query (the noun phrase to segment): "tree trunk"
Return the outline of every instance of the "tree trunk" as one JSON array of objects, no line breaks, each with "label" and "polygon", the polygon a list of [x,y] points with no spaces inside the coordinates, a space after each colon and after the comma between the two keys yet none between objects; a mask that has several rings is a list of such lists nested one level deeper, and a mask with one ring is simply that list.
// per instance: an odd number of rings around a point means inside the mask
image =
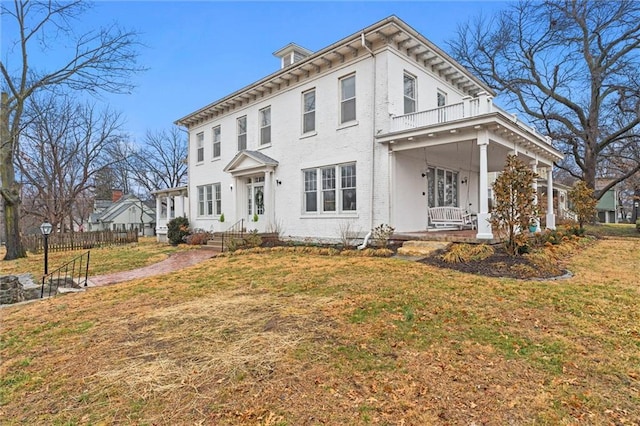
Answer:
[{"label": "tree trunk", "polygon": [[1,192],[4,203],[4,220],[6,240],[6,254],[4,260],[11,260],[19,258],[26,257],[26,252],[22,244],[20,236],[20,189],[18,184],[15,180],[15,176],[13,160],[14,146],[14,141],[9,128],[8,95],[3,92],[1,96],[0,119],[0,181],[2,184]]}]

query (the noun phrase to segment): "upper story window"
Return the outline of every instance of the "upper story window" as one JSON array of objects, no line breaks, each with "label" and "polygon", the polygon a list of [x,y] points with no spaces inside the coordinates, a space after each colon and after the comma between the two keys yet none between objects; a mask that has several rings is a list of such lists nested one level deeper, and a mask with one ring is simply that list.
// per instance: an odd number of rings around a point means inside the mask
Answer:
[{"label": "upper story window", "polygon": [[219,158],[221,154],[221,126],[217,126],[213,128],[213,142],[212,146],[213,158]]},{"label": "upper story window", "polygon": [[316,107],[315,102],[316,100],[315,89],[303,93],[303,133],[315,131],[315,117]]},{"label": "upper story window", "polygon": [[199,163],[204,161],[204,133],[201,132],[196,135],[197,158],[197,162]]},{"label": "upper story window", "polygon": [[405,72],[403,81],[404,101],[404,114],[416,112],[416,78]]},{"label": "upper story window", "polygon": [[446,106],[447,102],[447,95],[445,92],[438,90],[437,95],[437,104],[438,108],[440,108],[438,111],[438,123],[442,123],[447,121],[447,113],[446,109],[441,107]]},{"label": "upper story window", "polygon": [[259,110],[260,128],[260,141],[261,145],[270,144],[271,142],[271,107],[267,107]]},{"label": "upper story window", "polygon": [[440,107],[445,106],[447,103],[447,95],[445,92],[438,90],[437,95],[437,106]]},{"label": "upper story window", "polygon": [[247,116],[242,116],[237,119],[237,133],[238,151],[247,149]]},{"label": "upper story window", "polygon": [[356,120],[356,82],[355,75],[347,77],[340,80],[341,92],[341,116],[340,123],[344,123]]}]

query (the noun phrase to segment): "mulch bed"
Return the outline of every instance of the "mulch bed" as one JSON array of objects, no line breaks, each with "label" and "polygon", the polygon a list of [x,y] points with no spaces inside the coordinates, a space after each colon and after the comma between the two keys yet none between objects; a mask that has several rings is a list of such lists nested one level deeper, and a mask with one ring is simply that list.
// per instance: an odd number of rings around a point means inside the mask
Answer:
[{"label": "mulch bed", "polygon": [[511,256],[506,253],[503,248],[499,246],[495,246],[495,253],[486,259],[475,261],[452,263],[446,262],[441,258],[445,251],[441,250],[436,251],[428,257],[419,261],[425,264],[455,270],[462,272],[491,277],[499,277],[521,279],[549,279],[564,275],[567,272],[559,264],[556,272],[544,271],[537,267],[524,256]]}]

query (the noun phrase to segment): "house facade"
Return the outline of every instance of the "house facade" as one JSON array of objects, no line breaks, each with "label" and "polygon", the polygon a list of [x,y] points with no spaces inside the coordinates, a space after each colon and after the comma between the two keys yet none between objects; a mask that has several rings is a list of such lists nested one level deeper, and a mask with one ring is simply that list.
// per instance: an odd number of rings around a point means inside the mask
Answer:
[{"label": "house facade", "polygon": [[95,200],[94,205],[94,210],[89,219],[88,226],[88,231],[101,231],[105,230],[118,231],[128,231],[137,229],[140,236],[153,236],[156,226],[156,213],[153,208],[149,207],[140,199],[132,195],[124,195],[120,192],[114,191],[112,200]]},{"label": "house facade", "polygon": [[[562,157],[549,140],[493,104],[493,92],[448,55],[394,15],[314,53],[292,43],[273,54],[282,60],[280,70],[176,121],[189,132],[188,187],[180,191],[157,193],[159,204],[184,206],[181,213],[188,217],[192,227],[221,232],[242,219],[247,230],[276,231],[293,238],[337,239],[345,222],[363,234],[382,223],[392,225],[398,233],[428,229],[428,207],[455,206],[477,216],[477,239],[493,239],[489,221],[489,173],[502,170],[507,154],[516,154],[536,171],[549,169]],[[556,226],[551,202],[545,218],[548,227]],[[548,172],[547,187],[553,188],[552,174]],[[158,218],[159,230],[164,223]]]}]

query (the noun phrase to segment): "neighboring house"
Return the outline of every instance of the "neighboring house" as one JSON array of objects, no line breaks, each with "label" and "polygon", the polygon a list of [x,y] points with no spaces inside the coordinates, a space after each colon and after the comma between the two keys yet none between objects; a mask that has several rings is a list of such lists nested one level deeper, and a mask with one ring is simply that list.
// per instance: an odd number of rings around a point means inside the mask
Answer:
[{"label": "neighboring house", "polygon": [[[617,223],[625,219],[622,216],[622,211],[620,208],[619,195],[616,187],[614,186],[604,193],[600,198],[596,206],[598,221],[602,223]],[[596,191],[600,190],[610,183],[611,181],[607,179],[596,179],[595,186]]]},{"label": "neighboring house", "polygon": [[139,235],[148,236],[153,236],[156,225],[156,214],[155,210],[133,195],[123,195],[118,191],[114,191],[112,200],[96,200],[94,204],[94,211],[90,216],[88,227],[88,231],[99,231],[103,230],[124,231],[138,229]]},{"label": "neighboring house", "polygon": [[[337,239],[345,222],[364,233],[381,223],[390,224],[398,232],[426,230],[429,206],[457,206],[478,215],[477,239],[493,239],[489,221],[489,173],[502,171],[507,154],[516,154],[535,170],[551,169],[562,156],[547,139],[492,103],[493,91],[440,49],[394,15],[314,53],[292,43],[274,53],[282,61],[280,70],[176,121],[189,130],[188,187],[156,192],[157,205],[180,205],[180,213],[188,217],[192,227],[221,232],[243,218],[246,228],[266,231],[278,228],[291,238]],[[547,227],[556,227],[552,199],[546,214]],[[170,216],[159,211],[158,234]],[[553,188],[552,174],[547,173],[547,186]],[[218,221],[223,212],[227,222]]]}]

